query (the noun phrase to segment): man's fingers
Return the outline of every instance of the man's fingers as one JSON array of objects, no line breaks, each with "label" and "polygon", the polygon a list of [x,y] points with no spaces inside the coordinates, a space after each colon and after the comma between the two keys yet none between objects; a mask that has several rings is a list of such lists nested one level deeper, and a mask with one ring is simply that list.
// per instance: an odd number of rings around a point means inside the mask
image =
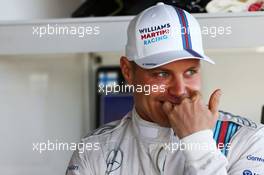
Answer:
[{"label": "man's fingers", "polygon": [[214,117],[217,117],[218,109],[220,102],[220,98],[222,93],[220,89],[218,89],[214,91],[210,98],[209,103],[209,110],[213,113]]},{"label": "man's fingers", "polygon": [[202,97],[201,93],[198,91],[190,89],[187,88],[190,94],[189,93],[190,98],[192,101],[196,101],[198,99]]},{"label": "man's fingers", "polygon": [[164,111],[167,115],[172,111],[173,107],[173,106],[170,102],[166,101],[166,103],[165,101],[162,107]]},{"label": "man's fingers", "polygon": [[199,100],[197,99],[201,98],[201,95],[199,91],[193,91],[191,95],[191,100],[194,101]]}]

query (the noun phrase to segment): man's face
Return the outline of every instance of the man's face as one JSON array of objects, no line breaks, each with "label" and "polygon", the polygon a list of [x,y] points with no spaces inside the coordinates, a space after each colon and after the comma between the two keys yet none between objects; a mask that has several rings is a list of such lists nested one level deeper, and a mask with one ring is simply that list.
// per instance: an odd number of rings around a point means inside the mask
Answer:
[{"label": "man's face", "polygon": [[[134,66],[131,66],[132,63],[126,60],[122,60],[126,58],[121,58],[121,64],[122,71],[124,76],[126,80],[129,84],[138,85],[148,85],[153,86],[153,85],[161,87],[163,86],[163,90],[159,89],[159,92],[152,92],[148,95],[145,93],[134,93],[134,101],[136,110],[140,116],[144,119],[148,121],[154,122],[162,126],[166,127],[170,127],[169,121],[166,115],[163,111],[162,106],[165,101],[168,101],[176,105],[180,104],[183,98],[190,97],[192,91],[200,91],[201,85],[200,60],[194,59],[188,59],[177,61],[152,69],[144,69],[134,64]],[[126,70],[124,73],[124,68],[126,64],[129,64]]]}]

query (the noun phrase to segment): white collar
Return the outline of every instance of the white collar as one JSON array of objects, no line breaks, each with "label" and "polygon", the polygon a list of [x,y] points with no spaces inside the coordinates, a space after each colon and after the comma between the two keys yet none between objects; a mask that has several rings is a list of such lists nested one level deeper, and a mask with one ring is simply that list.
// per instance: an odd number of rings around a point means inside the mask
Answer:
[{"label": "white collar", "polygon": [[147,121],[141,118],[137,112],[136,111],[135,106],[132,111],[132,118],[133,128],[138,136],[141,138],[139,139],[145,139],[155,141],[167,142],[171,140],[171,138],[174,134],[172,128],[162,127],[155,123]]}]

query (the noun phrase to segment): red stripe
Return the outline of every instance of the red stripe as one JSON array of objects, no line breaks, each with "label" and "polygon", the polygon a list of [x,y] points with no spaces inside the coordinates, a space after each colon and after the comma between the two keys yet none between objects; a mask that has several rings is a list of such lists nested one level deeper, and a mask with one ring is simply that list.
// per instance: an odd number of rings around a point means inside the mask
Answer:
[{"label": "red stripe", "polygon": [[228,125],[228,121],[224,121],[223,120],[222,125],[220,129],[220,133],[218,141],[218,143],[224,143],[226,134],[227,133]]},{"label": "red stripe", "polygon": [[185,29],[185,33],[184,34],[186,43],[186,47],[189,48],[188,35],[187,34],[188,30],[186,25],[184,17],[182,13],[184,12],[180,11],[181,18]]}]

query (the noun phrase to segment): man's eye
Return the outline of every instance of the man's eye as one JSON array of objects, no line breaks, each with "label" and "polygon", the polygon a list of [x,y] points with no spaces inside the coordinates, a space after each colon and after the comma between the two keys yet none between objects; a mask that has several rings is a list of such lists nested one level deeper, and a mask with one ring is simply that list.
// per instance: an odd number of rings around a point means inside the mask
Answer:
[{"label": "man's eye", "polygon": [[164,78],[168,76],[168,73],[166,72],[160,72],[156,73],[156,76],[159,77]]},{"label": "man's eye", "polygon": [[197,70],[189,70],[185,73],[189,76],[191,76],[197,73]]}]

